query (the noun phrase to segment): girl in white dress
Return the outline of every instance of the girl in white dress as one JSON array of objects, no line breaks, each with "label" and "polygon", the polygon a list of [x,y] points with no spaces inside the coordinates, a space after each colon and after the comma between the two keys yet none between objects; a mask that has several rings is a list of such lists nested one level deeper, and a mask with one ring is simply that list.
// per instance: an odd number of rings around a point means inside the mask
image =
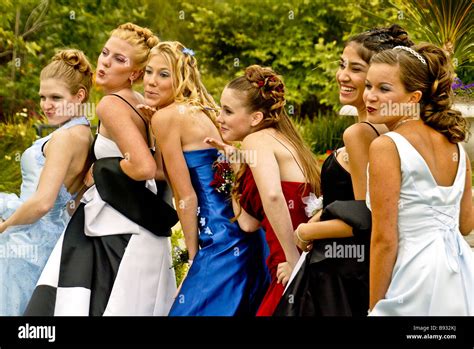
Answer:
[{"label": "girl in white dress", "polygon": [[370,315],[411,316],[445,316],[474,315],[474,261],[470,247],[461,235],[468,235],[474,227],[474,215],[471,198],[471,169],[468,157],[459,143],[467,139],[468,125],[460,112],[452,109],[452,87],[453,77],[452,65],[444,51],[431,44],[421,44],[411,48],[399,47],[381,52],[373,57],[367,76],[366,89],[364,95],[369,121],[373,123],[383,123],[392,131],[374,140],[370,148],[369,161],[369,189],[373,223],[370,266]]}]

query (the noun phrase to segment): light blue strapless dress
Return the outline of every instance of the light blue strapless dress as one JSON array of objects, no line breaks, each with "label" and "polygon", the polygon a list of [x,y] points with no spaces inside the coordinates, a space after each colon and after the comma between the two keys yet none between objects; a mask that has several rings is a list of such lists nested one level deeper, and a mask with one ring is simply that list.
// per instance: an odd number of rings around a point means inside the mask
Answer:
[{"label": "light blue strapless dress", "polygon": [[269,276],[265,261],[268,251],[262,229],[250,234],[242,231],[236,222],[231,223],[230,219],[234,216],[230,200],[220,193],[210,184],[214,177],[214,170],[212,166],[219,154],[215,148],[183,152],[188,167],[194,189],[198,199],[199,250],[169,314],[171,316],[254,316],[263,298],[269,283]]},{"label": "light blue strapless dress", "polygon": [[[50,211],[35,223],[27,225],[11,226],[0,235],[0,316],[17,316],[22,314],[32,293],[43,268],[52,250],[70,218],[66,210],[66,205],[74,197],[68,193],[63,184],[54,205]],[[45,158],[42,152],[43,145],[51,138],[52,134],[37,140],[22,154],[21,161],[22,181],[20,198],[16,194],[0,193],[0,218],[5,220],[9,217],[27,200],[36,192],[40,176],[45,163]],[[86,117],[78,117],[70,120],[52,133],[78,125],[90,125]]]},{"label": "light blue strapless dress", "polygon": [[[471,249],[460,233],[459,228],[460,202],[464,191],[466,170],[466,156],[461,145],[459,145],[459,160],[457,174],[452,187],[438,186],[424,159],[405,137],[395,132],[390,132],[385,135],[391,137],[397,147],[401,163],[401,186],[398,217],[398,253],[391,277],[391,282],[384,298],[377,303],[370,314],[372,316],[474,316],[474,259]],[[370,200],[366,201],[370,209]]]}]

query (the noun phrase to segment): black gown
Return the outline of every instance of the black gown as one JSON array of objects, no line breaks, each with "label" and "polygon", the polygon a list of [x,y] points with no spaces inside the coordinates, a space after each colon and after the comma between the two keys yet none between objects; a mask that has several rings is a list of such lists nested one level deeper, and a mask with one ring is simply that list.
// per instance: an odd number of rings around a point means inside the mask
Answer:
[{"label": "black gown", "polygon": [[[334,151],[323,164],[321,174],[321,187],[323,194],[323,213],[320,220],[340,219],[353,227],[354,237],[314,240],[312,249],[307,255],[305,261],[287,289],[273,316],[366,316],[369,308],[369,256],[371,221],[370,213],[363,200],[354,200],[353,188],[350,174],[341,166],[336,158]],[[332,253],[327,252],[346,251],[342,254]]]}]

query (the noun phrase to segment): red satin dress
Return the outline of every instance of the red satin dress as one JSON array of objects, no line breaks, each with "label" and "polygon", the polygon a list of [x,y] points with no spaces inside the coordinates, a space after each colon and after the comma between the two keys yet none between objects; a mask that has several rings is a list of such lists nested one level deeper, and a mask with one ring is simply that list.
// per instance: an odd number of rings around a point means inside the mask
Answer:
[{"label": "red satin dress", "polygon": [[[249,214],[260,221],[265,233],[270,252],[266,262],[270,273],[271,279],[270,285],[258,310],[256,316],[272,316],[283,294],[284,287],[281,283],[277,283],[277,277],[276,275],[278,264],[286,261],[285,255],[280,243],[263,209],[263,205],[254,179],[250,169],[251,168],[247,168],[242,185],[242,195],[240,199],[240,203],[243,209]],[[303,197],[309,196],[310,188],[309,184],[305,187],[305,183],[282,181],[281,183],[284,196],[287,202],[294,230],[301,223],[305,223],[309,220],[305,213],[305,205],[302,200]]]}]

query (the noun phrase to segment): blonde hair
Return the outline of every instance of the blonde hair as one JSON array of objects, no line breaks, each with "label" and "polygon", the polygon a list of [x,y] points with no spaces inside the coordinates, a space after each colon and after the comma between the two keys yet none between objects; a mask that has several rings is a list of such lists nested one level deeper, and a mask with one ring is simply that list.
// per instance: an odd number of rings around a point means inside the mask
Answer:
[{"label": "blonde hair", "polygon": [[[305,143],[293,124],[286,111],[285,86],[281,78],[270,68],[257,65],[253,65],[246,68],[244,75],[233,80],[225,87],[243,92],[245,97],[244,104],[249,112],[259,111],[263,113],[264,117],[258,129],[262,129],[271,127],[280,132],[296,151],[301,164],[304,175],[313,192],[320,197],[320,170],[314,155]],[[243,177],[248,165],[244,164],[236,175],[236,182],[232,192],[233,197],[239,202]]]},{"label": "blonde hair", "polygon": [[382,63],[394,66],[399,66],[399,71],[400,79],[406,91],[411,92],[418,90],[422,92],[420,116],[424,123],[444,135],[452,143],[463,142],[469,135],[469,124],[459,111],[452,109],[453,97],[452,84],[454,80],[454,75],[453,66],[447,53],[440,48],[432,44],[424,43],[411,47],[414,51],[422,56],[426,63],[422,63],[420,59],[413,54],[404,50],[396,49],[387,50],[376,54],[371,60],[371,64],[376,63]]},{"label": "blonde hair", "polygon": [[65,49],[57,52],[46,67],[41,70],[40,77],[41,80],[50,79],[57,79],[64,82],[72,95],[75,95],[81,88],[85,90],[85,99],[81,102],[86,102],[89,96],[89,92],[92,85],[93,69],[86,56],[82,51],[75,49]]},{"label": "blonde hair", "polygon": [[153,33],[150,29],[141,27],[135,24],[129,22],[119,26],[111,32],[111,37],[115,37],[124,40],[134,47],[134,54],[133,61],[136,68],[141,70],[145,67],[148,60],[151,49],[159,43],[159,38],[153,34]]},{"label": "blonde hair", "polygon": [[160,43],[151,50],[150,55],[150,59],[155,56],[161,55],[165,60],[172,72],[174,95],[174,99],[176,103],[186,103],[197,107],[205,113],[211,120],[216,125],[217,112],[218,108],[212,96],[207,91],[202,82],[196,59],[193,54],[184,47],[180,42],[174,41],[165,41]]}]

